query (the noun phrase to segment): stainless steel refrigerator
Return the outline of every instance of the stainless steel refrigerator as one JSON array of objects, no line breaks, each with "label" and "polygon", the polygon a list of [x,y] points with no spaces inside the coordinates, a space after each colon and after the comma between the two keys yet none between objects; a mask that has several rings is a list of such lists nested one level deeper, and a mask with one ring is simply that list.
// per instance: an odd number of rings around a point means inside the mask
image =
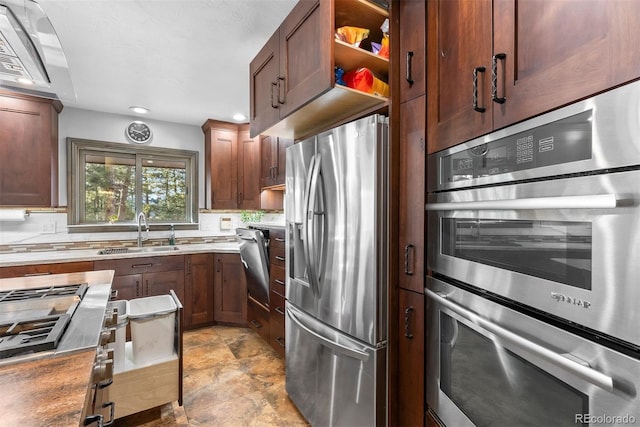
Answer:
[{"label": "stainless steel refrigerator", "polygon": [[287,232],[286,283],[286,390],[298,409],[313,426],[370,426],[386,424],[387,404],[387,340],[388,238],[388,120],[383,116],[373,115],[346,124],[293,145],[287,149],[285,211]]}]

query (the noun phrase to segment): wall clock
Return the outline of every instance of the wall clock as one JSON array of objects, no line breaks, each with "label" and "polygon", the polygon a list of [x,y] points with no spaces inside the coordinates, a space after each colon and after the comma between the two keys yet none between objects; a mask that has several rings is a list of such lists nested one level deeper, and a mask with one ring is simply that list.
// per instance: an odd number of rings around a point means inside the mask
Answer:
[{"label": "wall clock", "polygon": [[145,123],[141,121],[133,121],[126,126],[125,133],[127,139],[131,142],[139,144],[145,144],[150,142],[152,138],[153,134],[150,127]]}]

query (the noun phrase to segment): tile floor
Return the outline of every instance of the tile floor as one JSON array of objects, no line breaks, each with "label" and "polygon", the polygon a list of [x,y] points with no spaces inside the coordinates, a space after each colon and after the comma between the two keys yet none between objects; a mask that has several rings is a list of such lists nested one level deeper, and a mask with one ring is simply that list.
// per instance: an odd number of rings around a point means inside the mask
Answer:
[{"label": "tile floor", "polygon": [[269,345],[253,331],[247,328],[223,326],[214,326],[184,333],[184,350],[183,407],[178,406],[176,402],[116,420],[115,425],[119,427],[218,426],[222,427],[255,426],[305,426],[309,425],[288,398],[284,384],[284,360]]}]

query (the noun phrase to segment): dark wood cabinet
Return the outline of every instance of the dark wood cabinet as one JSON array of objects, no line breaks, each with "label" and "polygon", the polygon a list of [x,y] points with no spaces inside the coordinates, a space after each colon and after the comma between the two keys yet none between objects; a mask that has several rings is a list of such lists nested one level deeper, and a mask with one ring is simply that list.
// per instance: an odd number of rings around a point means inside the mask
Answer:
[{"label": "dark wood cabinet", "polygon": [[248,125],[240,125],[212,120],[208,120],[202,127],[205,134],[205,171],[206,205],[212,209],[260,209],[260,138],[249,138]]},{"label": "dark wood cabinet", "polygon": [[239,125],[238,138],[238,208],[243,209],[260,209],[260,196],[261,148],[260,137],[251,138],[249,134],[249,124]]},{"label": "dark wood cabinet", "polygon": [[270,337],[270,313],[269,308],[261,304],[249,296],[247,304],[247,322],[248,326],[260,335],[265,341],[269,341]]},{"label": "dark wood cabinet", "polygon": [[169,294],[170,289],[174,291],[181,302],[185,301],[184,296],[184,281],[185,275],[184,270],[185,258],[182,254],[174,256],[164,256],[102,260],[94,261],[94,270],[114,270],[113,289],[118,291],[117,300],[127,300],[144,297]]},{"label": "dark wood cabinet", "polygon": [[286,149],[293,144],[293,140],[289,138],[284,138],[273,136],[263,136],[261,144],[262,153],[261,158],[261,187],[266,187],[281,186],[285,184],[286,176]]},{"label": "dark wood cabinet", "polygon": [[79,261],[77,262],[72,262],[49,264],[25,265],[0,268],[0,278],[18,277],[42,275],[57,274],[78,272],[91,271],[95,270],[93,261]]},{"label": "dark wood cabinet", "polygon": [[213,323],[214,319],[214,255],[210,253],[205,253],[201,254],[193,254],[185,256],[185,298],[184,307],[185,327],[190,328],[204,326]]},{"label": "dark wood cabinet", "polygon": [[335,84],[335,65],[347,71],[360,67],[366,67],[384,78],[388,75],[389,61],[385,58],[336,40],[334,36],[335,28],[348,25],[369,28],[371,32],[370,39],[379,43],[381,36],[380,27],[388,15],[388,11],[368,1],[336,0],[300,0],[250,64],[250,109],[251,135],[263,134],[297,139],[311,135],[356,115],[384,107],[388,99]]},{"label": "dark wood cabinet", "polygon": [[428,129],[429,153],[434,152],[609,89],[640,77],[640,33],[634,30],[640,26],[640,3],[626,0],[596,0],[517,2],[513,0],[489,0],[467,1],[442,0],[428,2],[428,83],[429,103]]},{"label": "dark wood cabinet", "polygon": [[399,41],[400,51],[398,58],[400,73],[399,90],[400,102],[405,102],[414,98],[425,95],[426,89],[426,0],[403,0],[398,3],[398,12],[400,23]]},{"label": "dark wood cabinet", "polygon": [[285,265],[286,261],[285,240],[285,229],[270,229],[269,234],[270,290],[270,343],[275,350],[284,357],[285,355],[285,310],[286,293],[285,284]]},{"label": "dark wood cabinet", "polygon": [[227,254],[214,254],[214,320],[218,322],[238,324],[242,325],[246,324],[247,314],[247,290],[246,281],[243,268],[239,254]]},{"label": "dark wood cabinet", "polygon": [[400,135],[399,220],[399,270],[398,283],[401,288],[412,290],[416,292],[423,292],[424,288],[425,240],[426,165],[426,143],[425,139],[426,121],[426,96],[422,96],[400,104]]},{"label": "dark wood cabinet", "polygon": [[58,206],[58,114],[62,109],[60,102],[47,99],[31,97],[19,94],[0,91],[0,206],[49,207]]},{"label": "dark wood cabinet", "polygon": [[397,425],[404,426],[424,426],[426,406],[425,399],[425,371],[424,367],[425,359],[425,299],[424,294],[401,289],[399,290],[398,353],[398,414]]}]

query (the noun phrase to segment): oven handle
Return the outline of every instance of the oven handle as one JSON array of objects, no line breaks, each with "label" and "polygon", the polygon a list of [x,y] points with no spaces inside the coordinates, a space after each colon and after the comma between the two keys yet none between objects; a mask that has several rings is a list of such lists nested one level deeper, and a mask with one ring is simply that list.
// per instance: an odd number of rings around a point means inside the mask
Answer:
[{"label": "oven handle", "polygon": [[430,203],[426,205],[426,211],[432,211],[469,210],[528,210],[551,209],[600,209],[613,208],[617,207],[617,199],[615,194],[603,194],[601,195],[567,196],[496,200],[480,201],[460,202]]},{"label": "oven handle", "polygon": [[601,388],[610,392],[614,392],[613,378],[591,368],[588,364],[584,365],[546,348],[523,338],[522,337],[487,320],[451,301],[445,298],[446,296],[425,288],[426,295],[464,318],[490,332],[499,338],[511,343],[516,346],[527,350],[533,353],[560,368],[566,370],[579,377]]}]

